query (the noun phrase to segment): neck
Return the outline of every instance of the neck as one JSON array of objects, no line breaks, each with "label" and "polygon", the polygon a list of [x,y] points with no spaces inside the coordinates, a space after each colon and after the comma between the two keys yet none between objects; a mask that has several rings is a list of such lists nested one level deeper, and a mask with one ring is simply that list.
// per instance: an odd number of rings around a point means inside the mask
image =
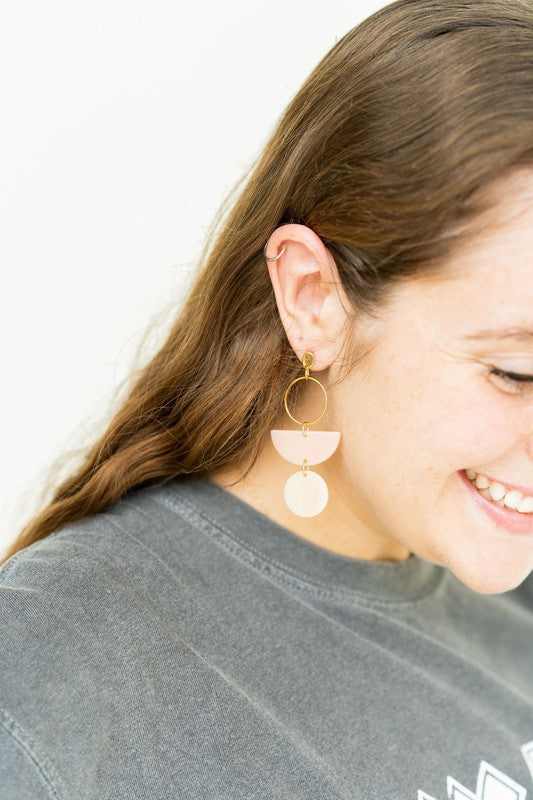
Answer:
[{"label": "neck", "polygon": [[346,557],[364,560],[389,561],[403,561],[411,554],[406,547],[382,531],[367,504],[359,497],[355,486],[346,473],[339,450],[326,462],[310,468],[316,471],[325,479],[328,486],[329,498],[326,508],[314,517],[299,517],[286,506],[283,495],[284,482],[299,468],[283,460],[274,448],[269,434],[258,458],[245,479],[241,477],[246,470],[241,464],[219,469],[209,475],[211,480],[284,528],[322,548]]}]

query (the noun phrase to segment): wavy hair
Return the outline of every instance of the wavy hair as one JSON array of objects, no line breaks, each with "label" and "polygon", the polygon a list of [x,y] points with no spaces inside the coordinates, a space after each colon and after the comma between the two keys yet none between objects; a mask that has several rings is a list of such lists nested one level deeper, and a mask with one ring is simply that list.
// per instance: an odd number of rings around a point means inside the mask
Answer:
[{"label": "wavy hair", "polygon": [[[332,253],[343,289],[356,313],[378,314],[395,283],[442,274],[451,253],[469,234],[470,226],[490,205],[490,183],[518,168],[533,166],[533,7],[529,0],[396,0],[348,31],[323,57],[279,117],[260,155],[222,203],[207,237],[192,284],[163,344],[145,365],[132,369],[122,401],[95,442],[85,449],[74,472],[49,491],[51,496],[20,532],[1,562],[64,525],[102,512],[129,491],[191,475],[204,475],[231,463],[255,463],[261,442],[279,419],[285,387],[302,368],[285,335],[262,249],[274,229],[287,222],[309,225]],[[353,342],[353,364],[364,355],[358,342]]]}]

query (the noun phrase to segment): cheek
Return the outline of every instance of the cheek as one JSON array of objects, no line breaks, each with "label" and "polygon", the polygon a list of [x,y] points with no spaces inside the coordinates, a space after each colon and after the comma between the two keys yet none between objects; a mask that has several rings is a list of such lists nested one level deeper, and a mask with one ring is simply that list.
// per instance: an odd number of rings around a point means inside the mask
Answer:
[{"label": "cheek", "polygon": [[520,433],[520,420],[509,396],[502,393],[488,381],[477,375],[459,382],[453,380],[448,387],[441,385],[439,391],[421,394],[420,401],[413,400],[410,433],[415,436],[417,431],[423,445],[418,457],[427,464],[427,459],[432,460],[434,471],[449,473],[468,466],[474,467],[490,463],[512,448]]},{"label": "cheek", "polygon": [[348,427],[353,433],[353,448],[365,446],[365,450],[372,451],[372,459],[403,474],[431,471],[435,474],[450,473],[465,467],[486,463],[495,458],[511,446],[515,424],[509,397],[500,392],[490,382],[478,375],[458,375],[461,364],[438,370],[438,375],[427,365],[419,361],[411,364],[404,362],[398,367],[389,361],[386,369],[373,371],[371,380],[356,387],[350,398]]}]

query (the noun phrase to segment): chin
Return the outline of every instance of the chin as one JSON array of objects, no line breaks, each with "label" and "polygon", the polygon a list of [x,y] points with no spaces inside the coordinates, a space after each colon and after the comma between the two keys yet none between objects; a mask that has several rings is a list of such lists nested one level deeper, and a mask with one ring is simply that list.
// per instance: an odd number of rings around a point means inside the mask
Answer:
[{"label": "chin", "polygon": [[501,565],[494,562],[489,565],[481,566],[477,569],[452,567],[448,567],[458,580],[473,591],[479,594],[499,594],[511,591],[521,585],[531,572],[531,570],[525,572],[523,565],[518,565],[513,569],[509,566],[503,570]]}]

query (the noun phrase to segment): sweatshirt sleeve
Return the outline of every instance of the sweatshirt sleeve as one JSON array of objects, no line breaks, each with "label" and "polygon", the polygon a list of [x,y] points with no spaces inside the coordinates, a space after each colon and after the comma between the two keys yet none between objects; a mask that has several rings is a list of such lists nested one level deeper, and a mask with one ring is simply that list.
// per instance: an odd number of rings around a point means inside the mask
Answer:
[{"label": "sweatshirt sleeve", "polygon": [[0,800],[63,800],[64,796],[56,791],[51,782],[51,766],[37,753],[34,745],[15,722],[4,710],[0,708]]}]

